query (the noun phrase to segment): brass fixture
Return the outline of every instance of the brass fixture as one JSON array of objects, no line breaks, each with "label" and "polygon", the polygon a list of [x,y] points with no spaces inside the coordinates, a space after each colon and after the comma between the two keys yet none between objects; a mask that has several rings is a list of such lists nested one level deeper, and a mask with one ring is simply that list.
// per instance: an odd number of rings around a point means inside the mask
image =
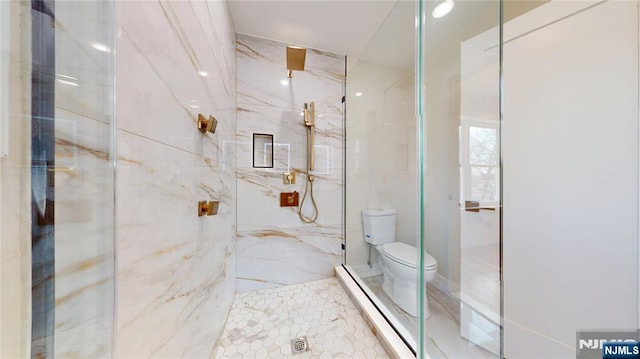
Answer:
[{"label": "brass fixture", "polygon": [[[306,172],[307,180],[305,186],[305,191],[302,200],[298,209],[298,213],[301,220],[305,223],[315,223],[318,217],[318,207],[313,194],[313,184],[315,177],[311,174],[314,169],[315,147],[315,103],[311,102],[310,104],[304,103],[304,125],[306,129],[307,163]],[[313,207],[313,215],[309,216],[303,214],[303,206],[308,193]]]},{"label": "brass fixture", "polygon": [[219,206],[219,201],[199,201],[198,204],[198,217],[206,215],[208,216],[217,215]]},{"label": "brass fixture", "polygon": [[299,193],[296,191],[289,193],[281,193],[280,196],[280,206],[283,207],[294,207],[298,206],[299,200]]},{"label": "brass fixture", "polygon": [[295,184],[296,174],[296,173],[292,171],[293,172],[287,173],[283,173],[283,184]]},{"label": "brass fixture", "polygon": [[[308,172],[314,171],[315,155],[315,104],[313,101],[307,106],[305,102],[304,115],[304,119],[305,125],[308,131],[309,140],[307,144],[308,168]],[[310,180],[314,180],[311,177]]]},{"label": "brass fixture", "polygon": [[287,46],[286,51],[286,56],[288,73],[288,77],[291,78],[293,70],[300,71],[304,71],[306,54],[306,49],[301,47],[295,46]]},{"label": "brass fixture", "polygon": [[479,201],[465,201],[465,211],[475,212],[479,212],[481,210],[488,210],[495,211],[495,208],[487,207],[480,207],[480,205]]},{"label": "brass fixture", "polygon": [[215,133],[215,132],[218,122],[214,117],[210,115],[208,119],[203,115],[199,113],[198,116],[197,126],[200,131],[200,132],[204,133],[208,132]]}]

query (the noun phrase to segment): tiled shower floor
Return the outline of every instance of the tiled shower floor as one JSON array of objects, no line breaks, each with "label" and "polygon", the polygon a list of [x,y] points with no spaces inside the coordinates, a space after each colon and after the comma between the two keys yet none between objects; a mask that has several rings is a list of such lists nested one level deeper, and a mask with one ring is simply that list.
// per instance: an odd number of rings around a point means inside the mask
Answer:
[{"label": "tiled shower floor", "polygon": [[[237,293],[216,354],[217,358],[366,358],[388,358],[384,350],[336,278],[255,291]],[[300,354],[292,355],[290,340],[301,336],[307,336],[310,351]]]}]

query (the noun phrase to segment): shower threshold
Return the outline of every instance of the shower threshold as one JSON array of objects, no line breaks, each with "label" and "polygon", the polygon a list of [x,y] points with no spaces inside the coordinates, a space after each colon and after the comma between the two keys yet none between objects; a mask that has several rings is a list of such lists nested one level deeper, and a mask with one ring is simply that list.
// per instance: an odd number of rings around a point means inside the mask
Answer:
[{"label": "shower threshold", "polygon": [[374,305],[354,279],[343,266],[337,266],[335,270],[336,277],[360,312],[365,320],[372,330],[389,355],[398,358],[415,358],[416,355],[414,351],[402,338]]}]

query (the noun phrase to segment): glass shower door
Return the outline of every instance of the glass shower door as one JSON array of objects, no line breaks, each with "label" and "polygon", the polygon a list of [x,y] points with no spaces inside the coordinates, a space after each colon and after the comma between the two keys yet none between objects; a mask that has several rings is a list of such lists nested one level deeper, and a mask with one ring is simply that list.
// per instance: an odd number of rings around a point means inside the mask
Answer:
[{"label": "glass shower door", "polygon": [[115,121],[114,116],[114,45],[113,2],[34,0],[34,1],[0,1],[0,206],[0,271],[1,275],[0,322],[0,357],[113,357],[113,336],[115,307],[114,222]]},{"label": "glass shower door", "polygon": [[[418,92],[421,131],[420,148],[422,158],[421,249],[424,277],[422,295],[422,314],[420,318],[423,357],[476,358],[501,357],[500,217],[501,213],[500,182],[500,1],[421,1],[421,13],[418,68],[420,85]],[[426,266],[431,257],[437,261],[437,271],[432,275]]]},{"label": "glass shower door", "polygon": [[393,241],[404,244],[411,252],[413,264],[407,264],[408,270],[414,271],[413,279],[409,279],[414,286],[403,296],[417,297],[417,272],[416,265],[418,238],[418,229],[417,145],[415,107],[415,50],[414,46],[416,6],[415,1],[399,1],[371,40],[364,52],[350,67],[347,73],[346,105],[346,174],[346,264],[348,270],[376,305],[410,346],[417,349],[417,307],[413,308],[412,314],[402,308],[392,293],[389,274],[385,278],[382,261],[382,245],[368,244],[363,227],[363,211],[373,210],[378,213],[394,213],[395,222],[390,229],[394,236]]}]

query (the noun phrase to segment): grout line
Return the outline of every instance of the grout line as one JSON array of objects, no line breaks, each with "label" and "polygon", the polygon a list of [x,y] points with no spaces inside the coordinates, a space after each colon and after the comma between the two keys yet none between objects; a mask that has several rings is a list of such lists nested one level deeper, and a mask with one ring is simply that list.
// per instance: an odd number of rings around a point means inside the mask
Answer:
[{"label": "grout line", "polygon": [[[216,157],[208,157],[204,155],[187,150],[158,140],[132,131],[121,128],[117,130],[137,137],[138,137],[166,146],[192,155],[206,159],[219,159]],[[215,142],[213,145],[216,146]]]}]

